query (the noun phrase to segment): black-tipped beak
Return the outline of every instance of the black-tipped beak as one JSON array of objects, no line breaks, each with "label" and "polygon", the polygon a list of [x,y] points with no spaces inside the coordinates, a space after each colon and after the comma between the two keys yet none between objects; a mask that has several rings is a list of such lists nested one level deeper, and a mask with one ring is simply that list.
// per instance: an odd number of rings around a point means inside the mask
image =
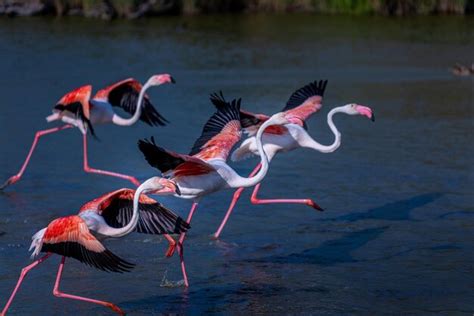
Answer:
[{"label": "black-tipped beak", "polygon": [[322,208],[316,203],[312,200],[308,200],[307,204],[306,202],[307,205],[312,207],[317,210],[322,212],[323,211],[325,210]]},{"label": "black-tipped beak", "polygon": [[170,79],[171,83],[175,84],[176,82],[174,78],[170,76]]},{"label": "black-tipped beak", "polygon": [[177,195],[181,196],[181,192],[177,184],[175,184],[175,191]]},{"label": "black-tipped beak", "polygon": [[374,122],[375,122],[375,116],[374,112],[372,112],[371,121]]}]

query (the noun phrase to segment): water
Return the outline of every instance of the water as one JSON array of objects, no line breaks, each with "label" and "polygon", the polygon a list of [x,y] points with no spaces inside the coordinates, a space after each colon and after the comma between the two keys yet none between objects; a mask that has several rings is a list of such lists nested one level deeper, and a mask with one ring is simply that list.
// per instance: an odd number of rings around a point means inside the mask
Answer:
[{"label": "water", "polygon": [[[474,19],[459,17],[432,17],[397,19],[376,17],[259,16],[215,16],[108,22],[71,18],[40,18],[0,19],[0,82],[1,90],[0,179],[5,179],[18,170],[36,131],[49,126],[43,119],[63,93],[88,82],[97,88],[131,75],[143,81],[153,73],[170,72],[179,83],[150,90],[151,99],[171,124],[165,128],[96,126],[99,142],[90,140],[90,166],[136,175],[143,180],[155,174],[137,150],[136,140],[154,135],[160,145],[179,152],[187,152],[213,110],[207,99],[209,93],[222,89],[228,97],[243,97],[243,106],[250,110],[272,114],[280,109],[294,89],[314,79],[329,78],[323,110],[308,122],[310,134],[325,144],[333,140],[324,118],[330,108],[354,101],[374,108],[378,121],[340,115],[335,120],[344,137],[341,149],[327,156],[308,150],[300,150],[276,157],[261,189],[261,197],[312,197],[328,211],[319,213],[300,205],[253,206],[249,202],[249,191],[244,191],[243,197],[218,243],[209,237],[216,230],[228,205],[232,191],[221,192],[205,198],[198,209],[185,247],[191,288],[167,287],[181,280],[177,257],[164,259],[166,244],[161,238],[137,234],[105,243],[113,252],[139,265],[133,273],[118,275],[96,271],[71,259],[67,261],[62,287],[65,292],[113,301],[131,315],[190,314],[399,314],[470,315],[474,312],[473,171],[473,79],[452,76],[447,68],[456,62],[471,63],[474,49]],[[81,135],[75,129],[42,138],[23,180],[0,195],[0,302],[3,306],[14,285],[21,268],[30,262],[28,251],[31,235],[56,217],[72,214],[85,202],[105,192],[131,185],[121,180],[82,173]],[[11,314],[82,315],[106,315],[110,312],[102,307],[53,297],[51,293],[59,258],[54,256],[29,274],[11,309]],[[162,198],[163,203],[186,217],[190,201]],[[232,165],[243,175],[251,171],[256,160]]]}]

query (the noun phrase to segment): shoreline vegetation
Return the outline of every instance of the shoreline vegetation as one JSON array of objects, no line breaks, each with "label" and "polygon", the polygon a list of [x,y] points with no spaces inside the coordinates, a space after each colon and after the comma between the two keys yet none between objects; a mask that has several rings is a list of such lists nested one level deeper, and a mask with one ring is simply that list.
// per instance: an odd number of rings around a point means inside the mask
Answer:
[{"label": "shoreline vegetation", "polygon": [[465,15],[474,13],[474,0],[0,0],[0,16],[39,16],[43,15],[58,16],[81,16],[93,18],[106,19],[122,18],[133,19],[150,16],[177,15],[190,15],[220,13],[248,13],[257,12],[262,13],[307,12],[319,14],[381,15],[392,16],[419,15]]}]

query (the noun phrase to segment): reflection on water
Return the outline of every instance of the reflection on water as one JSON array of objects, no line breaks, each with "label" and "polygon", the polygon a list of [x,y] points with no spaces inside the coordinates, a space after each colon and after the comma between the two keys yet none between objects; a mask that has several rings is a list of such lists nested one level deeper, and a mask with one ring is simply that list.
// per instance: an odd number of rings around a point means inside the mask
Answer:
[{"label": "reflection on water", "polygon": [[[299,205],[254,206],[249,203],[250,190],[246,190],[219,242],[210,239],[230,201],[231,192],[220,192],[202,200],[186,243],[186,259],[192,288],[162,287],[182,281],[177,257],[164,259],[166,243],[162,238],[135,234],[124,239],[106,241],[108,248],[138,265],[133,273],[113,275],[97,271],[68,259],[62,286],[64,292],[114,301],[132,315],[169,314],[303,314],[471,314],[474,310],[473,282],[473,168],[473,79],[453,77],[447,69],[456,62],[472,63],[474,19],[467,17],[423,17],[405,18],[317,16],[303,15],[171,17],[150,20],[106,22],[73,18],[0,19],[0,87],[2,93],[0,123],[0,180],[8,177],[18,169],[37,130],[48,128],[44,118],[62,94],[88,82],[97,89],[115,80],[131,76],[144,80],[153,73],[170,72],[178,84],[149,90],[150,97],[171,124],[157,129],[142,125],[127,128],[97,125],[96,132],[101,141],[90,141],[90,164],[94,167],[137,175],[142,180],[155,174],[136,149],[137,139],[154,135],[160,146],[187,153],[213,109],[207,100],[209,93],[221,90],[229,97],[242,97],[245,109],[270,114],[280,110],[292,91],[310,80],[329,78],[323,110],[308,122],[310,133],[323,144],[333,140],[325,119],[330,108],[352,102],[369,105],[376,110],[377,123],[359,117],[339,116],[334,120],[343,135],[341,149],[327,156],[304,149],[276,157],[261,189],[261,197],[311,197],[328,211],[321,213]],[[75,213],[82,203],[112,189],[130,185],[120,180],[82,173],[81,135],[75,129],[42,138],[22,181],[0,195],[0,305],[10,293],[21,268],[30,262],[27,251],[31,236],[55,217]],[[31,272],[12,307],[12,314],[27,315],[44,311],[48,314],[109,315],[103,308],[56,298],[51,295],[59,257],[54,257]],[[190,209],[190,202],[167,197],[159,200],[183,215]],[[254,160],[232,165],[244,175],[256,165]]]}]

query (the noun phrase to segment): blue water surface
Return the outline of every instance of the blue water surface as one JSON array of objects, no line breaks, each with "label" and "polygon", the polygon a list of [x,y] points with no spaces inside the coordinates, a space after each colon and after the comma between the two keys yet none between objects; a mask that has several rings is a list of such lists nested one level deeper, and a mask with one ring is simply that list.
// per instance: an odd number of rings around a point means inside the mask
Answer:
[{"label": "blue water surface", "polygon": [[[341,149],[329,155],[302,149],[276,156],[260,192],[260,197],[312,198],[327,210],[323,214],[301,205],[251,205],[247,189],[219,240],[209,238],[223,218],[233,191],[223,191],[202,199],[186,241],[185,253],[191,288],[174,287],[181,279],[178,257],[164,258],[167,242],[160,237],[136,234],[105,242],[110,250],[138,265],[132,273],[112,274],[97,271],[71,259],[67,260],[61,289],[68,293],[112,301],[131,315],[221,314],[364,315],[472,315],[474,310],[473,79],[452,76],[448,68],[456,62],[471,64],[474,48],[474,18],[452,17],[391,18],[299,15],[251,16],[164,17],[137,21],[100,21],[77,18],[40,18],[0,19],[0,181],[17,172],[37,131],[54,125],[44,120],[57,100],[67,91],[89,82],[96,90],[112,82],[132,76],[143,81],[155,73],[169,72],[178,82],[148,91],[153,103],[171,123],[165,127],[152,128],[140,123],[128,129],[111,125],[95,126],[99,141],[90,140],[90,166],[130,174],[143,180],[159,173],[146,163],[136,145],[137,139],[153,136],[161,146],[186,154],[214,109],[208,101],[209,93],[222,90],[228,97],[243,97],[242,108],[271,115],[280,110],[293,90],[314,79],[329,79],[323,109],[308,121],[310,135],[324,144],[334,139],[326,123],[326,113],[333,107],[353,102],[372,106],[377,118],[375,124],[362,117],[337,116],[335,121],[343,136]],[[6,302],[22,268],[30,263],[28,250],[31,236],[54,218],[76,213],[82,204],[106,192],[132,185],[124,180],[83,173],[80,131],[69,130],[42,138],[22,181],[0,194],[0,306]],[[14,315],[109,315],[110,311],[100,306],[53,297],[52,290],[60,257],[54,256],[29,274],[9,312]],[[190,202],[165,196],[159,200],[184,217],[190,208]],[[252,160],[231,164],[240,174],[248,174],[258,161]]]}]

